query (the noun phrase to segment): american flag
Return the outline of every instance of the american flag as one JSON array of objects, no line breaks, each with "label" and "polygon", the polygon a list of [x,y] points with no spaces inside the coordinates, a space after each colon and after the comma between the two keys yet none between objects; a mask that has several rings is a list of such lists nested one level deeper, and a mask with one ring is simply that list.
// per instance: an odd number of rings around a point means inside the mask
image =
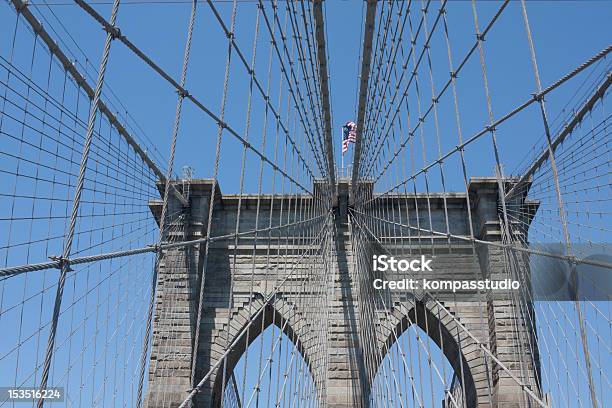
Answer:
[{"label": "american flag", "polygon": [[356,143],[356,126],[355,122],[349,121],[342,127],[342,153],[344,154],[348,149],[350,143]]}]

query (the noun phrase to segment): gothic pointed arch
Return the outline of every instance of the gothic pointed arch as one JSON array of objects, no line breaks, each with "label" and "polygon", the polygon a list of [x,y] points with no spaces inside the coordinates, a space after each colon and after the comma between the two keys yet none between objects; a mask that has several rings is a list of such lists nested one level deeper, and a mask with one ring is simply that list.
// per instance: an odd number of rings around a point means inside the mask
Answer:
[{"label": "gothic pointed arch", "polygon": [[[224,391],[241,359],[258,338],[265,335],[273,325],[275,330],[280,330],[282,334],[282,341],[292,346],[303,361],[310,376],[316,379],[316,373],[312,368],[311,344],[315,338],[302,318],[300,309],[280,294],[268,302],[265,302],[262,296],[258,295],[249,303],[244,303],[232,310],[232,315],[227,326],[217,335],[213,341],[212,349],[224,352],[228,349],[227,345],[234,345],[231,349],[224,364],[220,365],[211,375],[212,391],[212,407],[221,406]],[[216,360],[211,358],[210,364],[214,364]]]},{"label": "gothic pointed arch", "polygon": [[[457,386],[463,389],[461,399],[465,398],[464,407],[477,407],[479,403],[478,387],[476,383],[488,380],[483,373],[483,364],[486,371],[486,365],[481,357],[478,344],[461,330],[451,310],[447,305],[443,305],[432,299],[426,297],[421,300],[398,302],[394,306],[386,322],[381,323],[383,330],[379,332],[379,358],[376,371],[378,373],[385,359],[401,341],[403,335],[426,336],[425,342],[417,346],[423,348],[427,341],[433,342],[439,350],[433,350],[442,354],[452,369],[453,373],[452,379],[444,379],[449,383],[445,386]],[[407,350],[399,350],[408,359],[415,359],[414,355],[407,355]],[[426,361],[432,360],[432,356],[427,354]],[[439,372],[433,375],[440,376]]]}]

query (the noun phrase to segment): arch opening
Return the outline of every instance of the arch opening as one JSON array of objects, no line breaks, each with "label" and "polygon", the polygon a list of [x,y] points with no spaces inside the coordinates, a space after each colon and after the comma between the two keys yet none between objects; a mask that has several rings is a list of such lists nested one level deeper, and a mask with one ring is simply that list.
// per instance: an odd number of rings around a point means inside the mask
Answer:
[{"label": "arch opening", "polygon": [[474,380],[467,361],[451,332],[438,318],[429,311],[423,303],[418,302],[401,319],[383,342],[379,354],[375,372],[371,384],[369,400],[371,406],[412,407],[424,406],[450,408],[477,407],[477,394]]},{"label": "arch opening", "polygon": [[298,333],[300,324],[297,313],[285,318],[275,307],[269,306],[251,326],[247,336],[243,336],[229,356],[226,363],[221,365],[214,382],[213,406],[230,408],[237,407],[275,406],[280,407],[303,406],[317,406],[318,394],[309,354],[305,351],[304,344]]}]

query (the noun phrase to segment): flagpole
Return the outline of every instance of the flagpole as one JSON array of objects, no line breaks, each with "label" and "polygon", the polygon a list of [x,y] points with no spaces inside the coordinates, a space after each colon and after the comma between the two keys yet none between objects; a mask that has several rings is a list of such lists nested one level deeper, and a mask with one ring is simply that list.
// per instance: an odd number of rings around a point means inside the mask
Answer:
[{"label": "flagpole", "polygon": [[342,160],[342,177],[344,177],[344,139],[343,141],[344,136],[343,132],[343,128],[341,126],[341,134],[342,146],[341,150]]}]

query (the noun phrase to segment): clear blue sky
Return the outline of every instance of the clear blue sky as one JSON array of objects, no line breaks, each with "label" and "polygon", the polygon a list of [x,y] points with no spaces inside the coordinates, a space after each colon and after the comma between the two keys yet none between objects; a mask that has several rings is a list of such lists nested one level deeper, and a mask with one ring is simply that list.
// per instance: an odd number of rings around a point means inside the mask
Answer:
[{"label": "clear blue sky", "polygon": [[[611,39],[612,1],[528,1],[528,8],[543,87],[549,85],[608,45]],[[167,158],[177,96],[171,88],[121,44],[114,42],[106,81],[105,98],[113,91],[141,129],[135,133],[162,166]],[[340,125],[349,120],[356,120],[355,109],[364,7],[362,2],[328,0],[325,4],[336,164],[340,165]],[[519,2],[512,1],[485,41],[486,60],[494,114],[498,118],[529,98],[535,89]],[[123,33],[175,78],[179,78],[190,4],[121,5],[117,24]],[[214,112],[219,111],[227,44],[225,37],[206,4],[200,4],[186,88]],[[110,326],[126,324],[112,320],[113,312],[107,305],[117,305],[125,316],[136,318],[143,315],[147,288],[131,283],[150,279],[151,259],[137,258],[131,266],[139,271],[137,279],[115,280],[112,285],[94,272],[121,269],[119,264],[89,269],[74,291],[66,294],[69,299],[83,288],[93,288],[90,303],[75,307],[76,315],[102,313]],[[82,66],[89,60],[89,78],[93,84],[105,33],[81,9],[58,0],[49,0],[51,8],[36,0],[31,7],[37,15],[46,17],[45,26],[63,40],[62,44]],[[197,177],[212,177],[216,124],[187,102],[184,107],[175,166],[176,174],[185,165],[193,166]],[[502,126],[498,134],[502,162],[507,173],[520,171],[522,162],[544,133],[536,105]],[[468,138],[487,124],[480,68],[475,53],[458,82],[464,138]],[[453,59],[455,66],[475,41],[470,1],[449,1],[448,20],[453,43]],[[247,81],[243,66],[232,67],[226,121],[242,133],[244,129]],[[220,183],[223,193],[238,193],[241,146],[225,134],[222,147]],[[493,175],[493,162],[489,137],[485,137],[467,148],[468,174],[472,176]],[[122,349],[89,351],[75,360],[86,366],[96,360],[101,364],[113,361],[107,355],[115,352],[128,362],[128,373],[134,372],[139,351],[139,335],[121,326],[131,338],[134,350]],[[236,40],[250,60],[256,4],[240,1],[236,26]],[[555,130],[565,116],[562,110],[587,76],[582,75],[549,96],[547,102],[550,118],[557,118]],[[447,100],[440,105],[440,124],[443,153],[457,145],[452,107]],[[15,18],[12,7],[3,3],[0,7],[0,56],[8,58]],[[446,81],[449,70],[442,36],[435,36],[432,48],[436,89]],[[19,281],[3,286],[6,292],[5,305],[17,302],[31,294],[35,297],[41,283],[37,280]],[[44,251],[38,247],[29,254],[14,251],[8,265],[45,261],[50,254],[57,254],[62,243],[59,239]],[[77,349],[88,344],[86,334],[96,330],[114,346],[122,344],[112,332],[94,324],[97,320],[92,318],[83,334],[74,336]],[[145,213],[141,234],[120,244],[142,246],[157,240],[154,225]],[[446,162],[447,190],[463,190],[459,162],[453,157]],[[14,64],[27,71],[31,56],[31,43],[24,40],[28,35],[22,25],[18,35],[27,45],[15,49]],[[21,366],[39,362],[46,336],[29,342]],[[16,373],[14,359],[0,361],[0,383],[11,383],[27,371]],[[258,160],[248,158],[245,191],[256,192]],[[477,5],[482,28],[499,6],[498,2],[481,1]],[[251,128],[254,140],[261,141],[262,103],[253,107]],[[268,44],[261,41],[256,70],[258,76],[265,81]],[[0,354],[24,338],[20,332],[0,339]],[[45,82],[46,67],[42,57],[37,63],[32,78],[42,86]],[[42,301],[31,304],[26,311],[38,316],[38,308],[50,309],[53,291]],[[103,378],[85,372],[89,394],[94,395]],[[20,325],[18,309],[0,322],[0,327]],[[14,177],[0,176],[2,193],[10,192]],[[225,21],[229,21],[231,2],[216,4]],[[24,333],[30,333],[38,327],[39,321],[25,322]],[[44,236],[49,225],[36,225],[33,233]],[[154,186],[148,186],[143,194],[148,199],[156,196]],[[108,18],[111,6],[99,5],[95,8]],[[433,126],[431,121],[425,126],[427,137],[433,139]],[[96,247],[95,252],[116,249],[109,244]],[[129,305],[118,294],[141,300]],[[437,154],[433,143],[427,153],[429,161]],[[382,191],[393,184],[389,179],[376,187]],[[603,231],[595,238],[609,241],[609,231]],[[52,86],[56,95],[61,83],[56,75]],[[427,106],[429,88],[424,85],[423,105]],[[270,178],[265,178],[264,190],[270,190]],[[431,190],[439,189],[439,182],[432,180]],[[426,71],[422,71],[419,78],[426,84]],[[54,282],[57,276],[50,272],[47,279]],[[265,154],[274,154],[269,143]],[[70,335],[66,325],[62,339]],[[419,155],[415,168],[423,165]],[[52,227],[61,234],[62,225]],[[94,307],[102,302],[105,310]],[[66,363],[67,351],[60,356]],[[421,177],[418,188],[424,189]],[[75,388],[80,379],[73,378]],[[15,231],[16,237],[26,232]]]},{"label": "clear blue sky", "polygon": [[[550,84],[606,46],[610,39],[609,19],[612,15],[612,5],[607,1],[529,1],[528,8],[543,84]],[[107,82],[155,145],[162,157],[167,157],[176,97],[171,88],[120,44],[114,44]],[[527,99],[535,89],[519,2],[511,2],[485,42],[487,66],[495,116],[499,117]],[[355,105],[362,24],[362,2],[328,1],[326,9],[336,160],[340,164],[340,126],[348,120],[355,119]],[[120,9],[118,23],[122,32],[177,79],[180,71],[190,4],[153,5],[125,5]],[[226,46],[221,30],[205,4],[199,7],[201,18],[196,24],[187,88],[215,113],[219,111]],[[210,146],[214,145],[216,131],[213,122],[186,103],[177,152],[176,170],[187,164],[195,168],[196,176],[207,177],[211,174]],[[502,159],[507,171],[512,171],[542,132],[536,109],[503,127],[499,134]],[[476,54],[458,82],[465,138],[483,128],[487,120],[478,60]],[[67,27],[91,60],[92,65],[97,66],[103,39],[103,31],[75,6],[56,6],[51,9],[66,22]],[[475,37],[470,2],[452,0],[447,7],[455,64],[464,56]],[[229,122],[240,130],[244,130],[245,93],[248,80],[242,67],[237,65],[230,78],[230,97],[226,114]],[[251,53],[255,3],[238,3],[236,38],[248,57]],[[467,151],[470,175],[492,175],[493,163],[487,160],[470,160],[491,147],[488,142],[477,143]],[[448,77],[448,68],[441,38],[437,38],[432,48],[437,89]],[[580,79],[556,92],[547,100],[550,116],[555,118]],[[221,176],[223,191],[236,191],[238,184],[232,169],[238,170],[237,166],[225,166]],[[480,23],[483,27],[500,3],[478,2]],[[261,45],[257,66],[259,76],[265,80],[267,48]],[[239,146],[229,142],[223,145],[222,165]],[[442,112],[441,129],[452,129],[455,118]],[[230,2],[216,4],[224,18],[229,22]],[[442,135],[446,149],[455,145],[455,133]],[[111,6],[97,6],[107,18]],[[258,122],[255,118],[251,128],[257,129]],[[5,10],[3,18],[13,19]],[[458,169],[453,161],[447,167]],[[6,50],[8,40],[0,45]],[[7,30],[13,24],[2,24]],[[256,186],[247,184],[251,192]]]}]

